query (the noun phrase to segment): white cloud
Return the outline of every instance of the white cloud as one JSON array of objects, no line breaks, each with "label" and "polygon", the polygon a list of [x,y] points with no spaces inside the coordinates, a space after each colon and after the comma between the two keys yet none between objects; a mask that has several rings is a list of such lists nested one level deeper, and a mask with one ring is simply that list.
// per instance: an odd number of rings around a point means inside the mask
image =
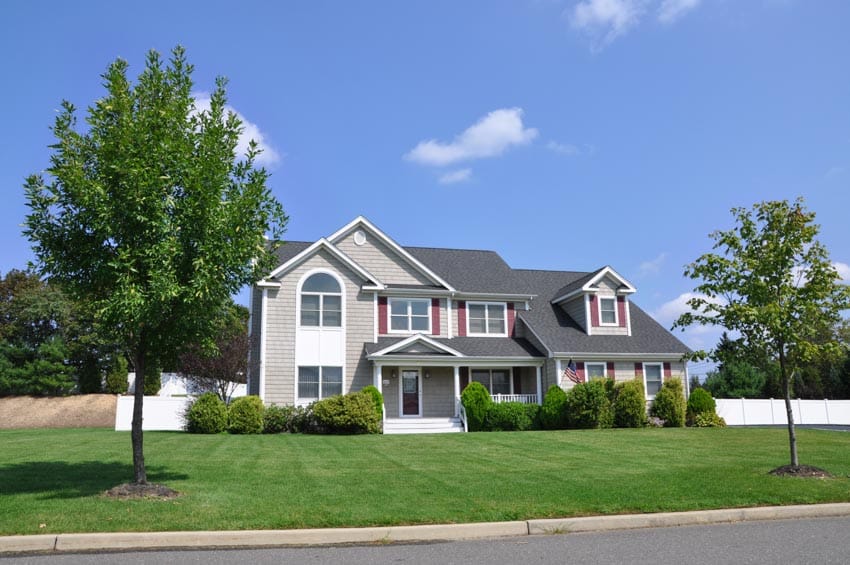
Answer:
[{"label": "white cloud", "polygon": [[546,146],[546,148],[556,153],[569,156],[575,156],[581,154],[581,149],[577,146],[573,144],[565,144],[554,141],[549,141]]},{"label": "white cloud", "polygon": [[570,20],[573,27],[583,31],[598,39],[602,47],[606,45],[627,31],[638,23],[644,10],[644,2],[640,0],[583,0],[574,6]]},{"label": "white cloud", "polygon": [[662,251],[658,256],[651,260],[642,262],[639,266],[639,276],[645,276],[658,274],[663,264],[666,260],[668,253]]},{"label": "white cloud", "polygon": [[[280,154],[271,146],[258,126],[248,120],[238,111],[229,105],[225,108],[236,115],[242,123],[243,131],[239,137],[236,149],[237,155],[241,157],[247,153],[250,141],[254,140],[262,151],[256,158],[256,163],[259,165],[269,167],[277,164],[280,160]],[[193,95],[195,99],[195,109],[200,112],[210,110],[210,95],[205,92],[198,92]]]},{"label": "white cloud", "polygon": [[433,139],[421,142],[403,157],[406,159],[423,165],[444,166],[475,159],[497,157],[513,146],[527,145],[538,136],[538,129],[524,127],[522,120],[523,110],[519,108],[506,108],[492,111],[460,134],[450,143],[441,142]]},{"label": "white cloud", "polygon": [[439,177],[438,182],[441,184],[453,184],[463,182],[470,180],[472,172],[471,168],[465,168],[448,172]]},{"label": "white cloud", "polygon": [[850,267],[847,263],[839,262],[834,262],[833,265],[840,277],[842,282],[846,284],[850,284]]},{"label": "white cloud", "polygon": [[[694,312],[687,303],[690,299],[698,297],[703,298],[713,303],[719,304],[723,302],[720,298],[709,298],[704,295],[687,292],[663,304],[651,313],[656,320],[667,328],[671,327],[678,317],[687,312]],[[698,333],[704,333],[710,330],[710,326],[695,326],[691,326],[691,331]]]},{"label": "white cloud", "polygon": [[699,6],[701,0],[663,0],[658,10],[658,20],[663,24],[671,24],[686,14]]}]

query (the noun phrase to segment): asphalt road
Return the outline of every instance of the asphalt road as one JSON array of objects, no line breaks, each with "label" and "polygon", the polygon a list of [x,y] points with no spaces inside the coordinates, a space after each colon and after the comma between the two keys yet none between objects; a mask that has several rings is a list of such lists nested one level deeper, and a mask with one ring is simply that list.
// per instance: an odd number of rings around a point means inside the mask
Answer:
[{"label": "asphalt road", "polygon": [[789,520],[634,530],[600,533],[564,534],[456,542],[418,544],[242,550],[134,552],[124,553],[28,556],[0,558],[0,565],[51,565],[128,563],[149,565],[242,564],[259,565],[345,563],[356,564],[410,563],[427,565],[470,564],[598,563],[661,564],[797,564],[850,564],[850,518],[822,518],[803,520]]}]

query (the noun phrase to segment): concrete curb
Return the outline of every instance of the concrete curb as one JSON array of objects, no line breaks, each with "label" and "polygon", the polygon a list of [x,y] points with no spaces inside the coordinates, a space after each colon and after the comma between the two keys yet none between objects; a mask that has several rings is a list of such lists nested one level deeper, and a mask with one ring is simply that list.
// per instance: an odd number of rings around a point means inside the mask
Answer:
[{"label": "concrete curb", "polygon": [[333,528],[319,529],[176,532],[104,533],[17,536],[0,537],[0,554],[99,551],[119,551],[153,549],[243,548],[248,547],[320,546],[344,544],[375,544],[420,541],[440,541],[586,532],[613,530],[771,520],[850,516],[850,503],[748,508],[685,512],[585,517],[504,522],[353,528]]}]

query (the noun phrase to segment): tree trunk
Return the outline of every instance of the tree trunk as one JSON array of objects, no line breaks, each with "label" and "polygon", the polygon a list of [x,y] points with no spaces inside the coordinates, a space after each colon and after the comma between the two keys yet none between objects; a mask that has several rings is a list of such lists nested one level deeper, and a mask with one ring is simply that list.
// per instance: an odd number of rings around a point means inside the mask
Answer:
[{"label": "tree trunk", "polygon": [[131,429],[131,435],[133,456],[134,484],[147,484],[146,474],[143,451],[143,430],[142,430],[146,351],[144,342],[142,338],[135,354],[134,361],[135,377],[134,406]]},{"label": "tree trunk", "polygon": [[795,427],[791,399],[791,375],[789,375],[787,369],[784,348],[784,344],[780,349],[779,357],[784,397],[787,415],[787,422],[789,438],[791,465],[797,467],[799,463],[797,451]]}]

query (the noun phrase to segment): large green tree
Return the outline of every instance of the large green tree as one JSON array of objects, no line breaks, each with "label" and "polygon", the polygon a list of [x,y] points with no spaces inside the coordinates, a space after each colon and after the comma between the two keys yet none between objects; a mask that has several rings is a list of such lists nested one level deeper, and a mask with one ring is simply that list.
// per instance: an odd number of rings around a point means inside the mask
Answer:
[{"label": "large green tree", "polygon": [[134,483],[147,484],[143,452],[142,415],[144,383],[147,362],[175,358],[187,343],[206,342],[213,346],[216,314],[229,297],[270,267],[273,260],[265,236],[280,240],[288,218],[267,188],[267,171],[254,165],[259,150],[253,141],[244,159],[235,152],[243,124],[226,106],[225,79],[217,79],[208,110],[198,111],[193,98],[192,66],[187,62],[183,48],[176,47],[168,64],[154,51],[148,52],[145,67],[134,84],[127,78],[128,64],[120,58],[110,65],[102,78],[107,93],[88,108],[85,128],[77,128],[75,107],[65,100],[52,128],[56,139],[46,176],[31,175],[24,184],[29,210],[24,233],[31,240],[40,271],[61,283],[68,292],[92,305],[97,321],[110,330],[130,356],[136,375],[132,436]]},{"label": "large green tree", "polygon": [[770,358],[778,363],[787,413],[791,466],[798,467],[799,463],[790,395],[792,375],[804,364],[824,353],[840,350],[840,344],[833,340],[822,340],[819,335],[821,327],[836,325],[842,311],[850,307],[850,288],[840,283],[840,277],[830,261],[826,248],[816,238],[820,227],[814,223],[815,214],[806,210],[802,198],[792,203],[785,201],[765,201],[754,205],[752,209],[733,208],[734,228],[711,233],[716,253],[706,253],[685,268],[685,275],[697,281],[696,296],[687,302],[692,310],[679,318],[674,326],[684,327],[695,323],[720,326],[740,333],[742,346],[750,350],[750,358]]}]

